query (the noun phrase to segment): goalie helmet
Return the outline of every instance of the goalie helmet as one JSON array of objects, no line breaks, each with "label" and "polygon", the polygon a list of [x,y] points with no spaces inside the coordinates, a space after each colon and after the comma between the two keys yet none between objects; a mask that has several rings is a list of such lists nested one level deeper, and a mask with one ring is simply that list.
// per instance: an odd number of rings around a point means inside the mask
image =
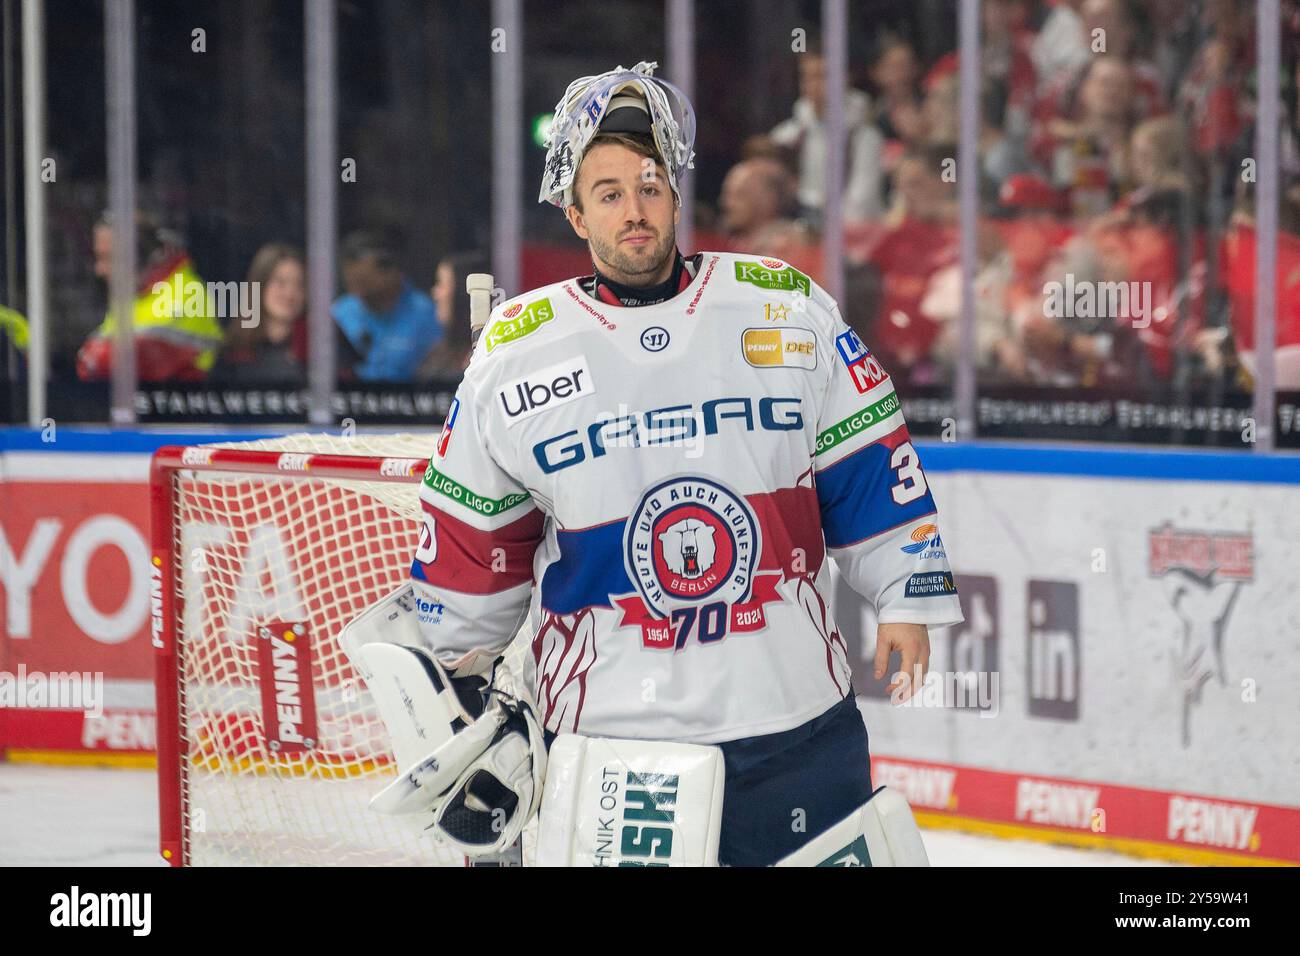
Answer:
[{"label": "goalie helmet", "polygon": [[680,203],[679,178],[686,169],[693,168],[695,125],[694,110],[684,93],[670,82],[652,77],[658,63],[641,61],[630,70],[621,67],[597,76],[580,77],[572,82],[556,106],[547,139],[548,153],[538,202],[549,202],[562,208],[572,205],[577,169],[588,145],[598,131],[644,131],[647,124],[663,161],[672,190]]}]

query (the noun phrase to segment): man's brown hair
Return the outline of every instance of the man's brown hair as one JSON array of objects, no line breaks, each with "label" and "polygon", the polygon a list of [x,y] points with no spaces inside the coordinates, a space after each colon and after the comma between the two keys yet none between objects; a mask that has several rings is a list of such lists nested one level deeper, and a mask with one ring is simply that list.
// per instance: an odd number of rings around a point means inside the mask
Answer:
[{"label": "man's brown hair", "polygon": [[[666,168],[663,160],[652,137],[644,134],[617,132],[598,132],[588,144],[583,154],[584,158],[595,147],[601,145],[620,145],[643,157],[653,160],[658,166]],[[577,177],[575,176],[573,192],[573,204],[579,212],[583,212],[580,194],[577,188]]]}]

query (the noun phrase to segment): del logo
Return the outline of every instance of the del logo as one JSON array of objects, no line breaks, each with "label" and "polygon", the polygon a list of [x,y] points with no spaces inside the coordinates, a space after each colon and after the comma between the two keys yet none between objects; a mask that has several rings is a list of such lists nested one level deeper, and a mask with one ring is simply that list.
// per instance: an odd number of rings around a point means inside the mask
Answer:
[{"label": "del logo", "polygon": [[645,647],[682,649],[694,634],[703,644],[719,640],[731,632],[758,630],[766,625],[762,604],[780,599],[774,588],[780,574],[754,575],[761,548],[760,527],[746,500],[714,480],[683,476],[652,487],[642,497],[627,523],[624,542],[626,567],[639,595],[615,600],[625,613],[620,626],[641,625]]},{"label": "del logo", "polygon": [[585,356],[578,356],[505,384],[498,392],[497,397],[509,427],[541,412],[554,408],[595,392],[595,388]]},{"label": "del logo", "polygon": [[937,526],[933,524],[925,524],[912,531],[911,536],[913,544],[902,546],[901,550],[905,553],[917,555],[922,559],[947,558]]},{"label": "del logo", "polygon": [[789,291],[799,291],[805,296],[811,296],[811,281],[805,274],[774,259],[765,259],[761,261],[738,261],[734,263],[736,280],[767,289]]},{"label": "del logo", "polygon": [[855,386],[859,393],[865,393],[885,381],[889,377],[876,358],[872,355],[854,331],[850,329],[836,337],[836,346],[841,358],[849,372]]},{"label": "del logo", "polygon": [[456,397],[450,406],[437,447],[437,453],[439,457],[445,457],[460,408],[460,400]]},{"label": "del logo", "polygon": [[742,352],[747,363],[754,367],[774,367],[785,366],[812,370],[816,365],[816,352],[814,335],[811,331],[798,328],[754,328],[744,330],[742,337]]},{"label": "del logo", "polygon": [[517,341],[529,335],[554,318],[554,312],[548,297],[525,305],[515,303],[503,311],[500,319],[490,326],[485,334],[486,348],[489,353],[499,346]]}]

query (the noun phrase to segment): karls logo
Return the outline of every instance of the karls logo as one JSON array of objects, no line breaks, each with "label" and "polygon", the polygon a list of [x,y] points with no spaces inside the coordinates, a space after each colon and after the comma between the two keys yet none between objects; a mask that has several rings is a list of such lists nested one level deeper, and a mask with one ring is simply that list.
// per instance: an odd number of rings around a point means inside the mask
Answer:
[{"label": "karls logo", "polygon": [[585,356],[577,356],[503,385],[497,393],[497,398],[509,426],[543,412],[594,393],[596,389]]},{"label": "karls logo", "polygon": [[499,320],[490,326],[485,334],[486,350],[490,353],[497,347],[518,341],[532,334],[544,324],[553,320],[555,314],[548,297],[525,305],[517,302],[504,310]]},{"label": "karls logo", "polygon": [[836,347],[843,362],[849,372],[854,385],[859,393],[864,394],[887,380],[889,376],[852,329],[836,336]]},{"label": "karls logo", "polygon": [[668,331],[662,327],[654,326],[646,329],[641,333],[640,341],[643,348],[651,352],[660,352],[669,345],[670,337]]},{"label": "karls logo", "polygon": [[412,477],[424,468],[425,462],[419,459],[399,458],[386,458],[381,462],[380,475],[384,477]]},{"label": "karls logo", "polygon": [[73,885],[68,893],[56,893],[50,898],[51,908],[49,920],[51,926],[65,928],[94,927],[115,927],[130,928],[134,936],[141,937],[151,935],[151,893],[82,893],[78,885]]},{"label": "karls logo", "polygon": [[[437,447],[437,453],[440,458],[445,457],[460,409],[460,401],[457,397],[452,403],[447,414]],[[426,481],[429,475],[426,474]]]},{"label": "karls logo", "polygon": [[786,366],[811,370],[816,367],[816,352],[814,335],[811,331],[797,328],[752,328],[744,330],[742,337],[742,354],[749,365],[755,367],[775,367]]},{"label": "karls logo", "polygon": [[1149,532],[1149,575],[1162,581],[1166,596],[1180,623],[1180,640],[1173,653],[1182,688],[1182,746],[1190,747],[1192,711],[1201,701],[1205,685],[1216,680],[1220,687],[1227,687],[1225,643],[1230,615],[1243,585],[1253,580],[1253,539],[1249,532],[1210,532],[1177,530],[1168,523]]},{"label": "karls logo", "polygon": [[550,474],[606,455],[608,447],[632,448],[681,445],[702,433],[705,437],[717,435],[723,426],[734,431],[787,431],[803,429],[801,398],[766,396],[755,402],[747,396],[709,400],[698,406],[687,404],[663,407],[644,412],[602,417],[581,430],[572,429],[533,445],[533,455],[543,472]]},{"label": "karls logo", "polygon": [[811,281],[805,274],[774,259],[765,259],[761,261],[738,261],[734,263],[735,280],[770,290],[797,291],[806,296],[811,296]]},{"label": "karls logo", "polygon": [[311,680],[311,652],[306,624],[272,621],[258,628],[257,654],[263,714],[264,737],[270,750],[276,753],[302,753],[315,747],[317,733],[314,695]]}]

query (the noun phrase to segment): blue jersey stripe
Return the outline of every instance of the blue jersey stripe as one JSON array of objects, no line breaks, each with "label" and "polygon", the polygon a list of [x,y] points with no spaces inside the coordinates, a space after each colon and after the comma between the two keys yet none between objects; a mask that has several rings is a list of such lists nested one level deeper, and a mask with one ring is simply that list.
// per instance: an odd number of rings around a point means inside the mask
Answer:
[{"label": "blue jersey stripe", "polygon": [[622,551],[625,521],[615,521],[583,530],[555,532],[560,556],[546,569],[541,582],[541,603],[546,610],[559,614],[568,614],[593,606],[611,606],[610,597],[632,593],[635,588],[625,569]]},{"label": "blue jersey stripe", "polygon": [[824,533],[829,548],[845,547],[937,511],[930,490],[904,506],[894,502],[890,489],[900,481],[888,464],[892,449],[881,442],[866,446],[816,474],[816,483]]}]

